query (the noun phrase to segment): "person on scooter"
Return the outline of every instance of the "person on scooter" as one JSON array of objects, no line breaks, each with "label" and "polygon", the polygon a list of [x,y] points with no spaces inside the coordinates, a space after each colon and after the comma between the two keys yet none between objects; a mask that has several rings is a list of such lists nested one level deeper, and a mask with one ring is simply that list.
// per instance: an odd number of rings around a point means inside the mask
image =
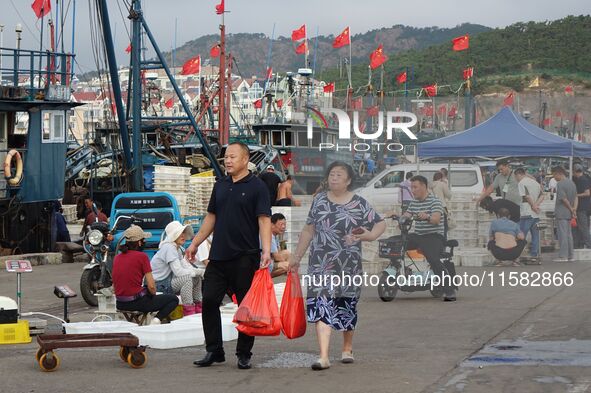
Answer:
[{"label": "person on scooter", "polygon": [[166,226],[165,230],[166,236],[159,246],[159,250],[152,258],[151,263],[154,279],[156,282],[157,290],[164,293],[175,294],[180,293],[183,312],[184,316],[201,313],[202,309],[202,296],[201,292],[202,284],[202,279],[206,266],[196,267],[187,261],[183,256],[183,246],[187,240],[192,237],[193,233],[190,225],[184,225],[177,221],[172,221]]},{"label": "person on scooter", "polygon": [[[418,175],[411,178],[411,191],[414,198],[410,203],[406,211],[403,215],[414,218],[415,222],[414,232],[409,235],[407,246],[407,250],[416,249],[420,249],[427,260],[434,274],[441,277],[444,301],[456,301],[456,296],[455,289],[450,281],[455,275],[455,268],[451,262],[448,266],[444,266],[440,258],[445,246],[446,237],[444,225],[444,208],[442,202],[436,197],[429,192],[427,179],[423,176]],[[443,274],[445,270],[450,277],[445,279]]]},{"label": "person on scooter", "polygon": [[[116,305],[118,310],[148,312],[158,312],[150,324],[156,325],[160,324],[161,320],[169,315],[178,306],[178,298],[174,295],[168,294],[156,295],[156,289],[149,258],[142,250],[146,239],[152,237],[151,233],[145,232],[138,225],[131,225],[123,234],[126,243],[121,246],[121,253],[115,256],[113,263],[112,279],[116,297]],[[141,284],[145,280],[147,288]]]}]

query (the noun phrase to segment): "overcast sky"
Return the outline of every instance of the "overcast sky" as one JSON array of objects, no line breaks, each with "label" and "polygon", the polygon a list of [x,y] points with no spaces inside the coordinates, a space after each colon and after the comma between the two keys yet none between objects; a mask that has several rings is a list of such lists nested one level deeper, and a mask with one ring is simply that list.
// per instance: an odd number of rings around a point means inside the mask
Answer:
[{"label": "overcast sky", "polygon": [[[419,2],[390,0],[225,0],[227,13],[225,19],[228,33],[255,32],[271,36],[275,24],[275,36],[288,36],[292,30],[304,23],[308,26],[308,36],[314,36],[317,28],[320,35],[339,34],[345,26],[350,25],[352,34],[378,28],[401,24],[419,27],[431,26],[450,27],[466,22],[480,24],[492,27],[501,27],[520,21],[539,21],[559,19],[566,15],[591,14],[591,0],[423,0]],[[162,51],[169,51],[174,43],[175,19],[177,23],[177,46],[205,34],[216,34],[221,18],[215,14],[214,7],[220,0],[143,0],[145,15]],[[18,22],[23,25],[22,49],[39,49],[39,24],[30,6],[33,0],[0,0],[0,25],[4,25],[4,47],[15,47],[14,27]],[[70,4],[65,37],[65,50],[70,52],[72,37],[72,4],[76,2],[76,28],[75,51],[83,72],[95,69],[91,50],[89,4],[94,4],[96,0],[59,0],[60,6]],[[108,0],[112,27],[115,37],[115,48],[120,62],[128,62],[124,51],[129,42],[128,34],[129,20],[122,18],[118,4],[127,17],[122,0]],[[56,9],[56,0],[51,1],[54,14]]]}]

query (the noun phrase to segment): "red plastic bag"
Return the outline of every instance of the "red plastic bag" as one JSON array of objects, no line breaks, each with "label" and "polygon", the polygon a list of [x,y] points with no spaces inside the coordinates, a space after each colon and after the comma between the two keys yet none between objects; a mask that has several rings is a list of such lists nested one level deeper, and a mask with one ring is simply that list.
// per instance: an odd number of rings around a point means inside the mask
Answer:
[{"label": "red plastic bag", "polygon": [[237,329],[238,331],[251,336],[275,336],[280,334],[281,328],[281,322],[273,284],[268,269],[260,269],[256,271],[250,288],[240,305],[234,316],[233,322],[238,324]]},{"label": "red plastic bag", "polygon": [[577,221],[578,220],[574,217],[573,217],[570,222],[570,226],[573,228],[576,228],[578,226]]},{"label": "red plastic bag", "polygon": [[294,339],[303,336],[306,331],[306,315],[304,306],[304,302],[297,272],[290,272],[289,271],[281,304],[280,314],[281,316],[282,330],[285,336],[289,339]]}]

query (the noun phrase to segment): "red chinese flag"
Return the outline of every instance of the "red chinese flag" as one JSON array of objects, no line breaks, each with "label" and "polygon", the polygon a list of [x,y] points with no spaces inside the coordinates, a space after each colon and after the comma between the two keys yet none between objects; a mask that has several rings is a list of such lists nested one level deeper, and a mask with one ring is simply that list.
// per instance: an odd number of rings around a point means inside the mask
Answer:
[{"label": "red chinese flag", "polygon": [[220,15],[224,13],[225,11],[225,7],[224,0],[221,0],[220,4],[218,4],[215,6],[216,14]]},{"label": "red chinese flag", "polygon": [[473,67],[470,67],[463,70],[463,78],[464,80],[468,80],[469,78],[473,77]]},{"label": "red chinese flag", "polygon": [[302,43],[297,46],[295,50],[296,54],[307,54],[308,52],[307,40],[304,40]]},{"label": "red chinese flag", "polygon": [[357,110],[362,109],[363,106],[362,97],[358,97],[358,98],[352,100],[351,106],[353,110]]},{"label": "red chinese flag", "polygon": [[566,94],[573,94],[574,92],[573,87],[571,86],[566,86],[564,91],[565,91]]},{"label": "red chinese flag", "polygon": [[292,31],[292,37],[291,35],[292,41],[298,41],[306,38],[306,28],[305,24],[298,29]]},{"label": "red chinese flag", "polygon": [[376,106],[369,107],[367,110],[367,115],[371,117],[378,116],[379,112],[379,108],[376,104]]},{"label": "red chinese flag", "polygon": [[552,124],[552,122],[551,118],[547,118],[543,120],[543,124],[546,126],[548,126]]},{"label": "red chinese flag", "polygon": [[454,106],[452,106],[449,111],[448,113],[448,117],[455,117],[457,113],[457,108]]},{"label": "red chinese flag", "polygon": [[431,85],[423,87],[427,96],[429,97],[433,97],[437,95],[437,86],[438,85],[434,84],[432,85]]},{"label": "red chinese flag", "polygon": [[278,108],[282,108],[283,104],[283,99],[278,99],[277,101],[276,99],[276,104]]},{"label": "red chinese flag", "polygon": [[515,93],[511,92],[504,98],[503,105],[506,106],[512,106],[514,101],[514,94]]},{"label": "red chinese flag", "polygon": [[340,48],[344,46],[350,45],[350,32],[349,27],[346,27],[341,34],[340,34],[334,39],[333,44],[332,43],[333,48]]},{"label": "red chinese flag", "polygon": [[210,50],[210,57],[212,58],[216,58],[220,56],[220,46],[219,44],[215,44]]},{"label": "red chinese flag", "polygon": [[31,5],[32,8],[37,18],[41,18],[48,14],[51,10],[51,5],[50,0],[35,0]]},{"label": "red chinese flag", "polygon": [[405,71],[396,76],[396,80],[398,84],[401,84],[406,82],[407,80],[407,72]]},{"label": "red chinese flag", "polygon": [[469,48],[469,35],[465,35],[463,36],[457,37],[452,40],[452,45],[453,43],[452,49],[455,51],[461,51],[465,50]]},{"label": "red chinese flag", "polygon": [[125,52],[129,54],[130,52],[131,54],[132,48],[131,42],[125,50]]},{"label": "red chinese flag", "polygon": [[272,67],[268,67],[267,70],[266,75],[266,79],[268,80],[272,79],[273,72]]},{"label": "red chinese flag", "polygon": [[446,104],[443,104],[439,106],[438,111],[439,115],[444,116],[447,112],[447,108]]},{"label": "red chinese flag", "polygon": [[424,108],[424,112],[425,116],[433,116],[434,113],[433,106],[429,105]]},{"label": "red chinese flag", "polygon": [[255,108],[257,109],[261,109],[262,107],[262,99],[258,99],[253,103]]},{"label": "red chinese flag", "polygon": [[170,109],[171,108],[173,107],[174,101],[173,97],[172,97],[165,102],[165,107]]},{"label": "red chinese flag", "polygon": [[370,54],[370,69],[374,69],[380,66],[385,63],[388,59],[388,58],[383,52],[383,46],[381,43],[376,50]]},{"label": "red chinese flag", "polygon": [[181,75],[189,75],[199,73],[200,69],[200,57],[199,55],[190,59],[186,62],[184,63],[181,71]]},{"label": "red chinese flag", "polygon": [[335,87],[334,82],[333,82],[326,84],[323,88],[324,93],[333,93],[335,91]]}]

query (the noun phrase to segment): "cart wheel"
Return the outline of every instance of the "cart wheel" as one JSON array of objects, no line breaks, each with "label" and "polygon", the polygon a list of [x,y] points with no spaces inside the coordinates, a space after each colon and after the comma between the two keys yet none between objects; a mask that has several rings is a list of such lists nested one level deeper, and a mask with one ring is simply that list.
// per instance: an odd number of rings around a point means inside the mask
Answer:
[{"label": "cart wheel", "polygon": [[145,352],[138,349],[133,349],[135,350],[130,351],[127,358],[127,363],[133,368],[142,368],[147,360],[147,355]]},{"label": "cart wheel", "polygon": [[36,353],[36,360],[38,363],[40,359],[43,354],[47,352],[44,349],[40,348],[39,348]]},{"label": "cart wheel", "polygon": [[127,362],[128,356],[130,352],[129,349],[129,347],[123,346],[121,346],[119,351],[119,355],[122,361]]},{"label": "cart wheel", "polygon": [[53,351],[49,351],[49,352],[42,354],[39,360],[39,364],[41,369],[44,371],[49,372],[54,371],[59,367],[60,363],[60,359]]}]

